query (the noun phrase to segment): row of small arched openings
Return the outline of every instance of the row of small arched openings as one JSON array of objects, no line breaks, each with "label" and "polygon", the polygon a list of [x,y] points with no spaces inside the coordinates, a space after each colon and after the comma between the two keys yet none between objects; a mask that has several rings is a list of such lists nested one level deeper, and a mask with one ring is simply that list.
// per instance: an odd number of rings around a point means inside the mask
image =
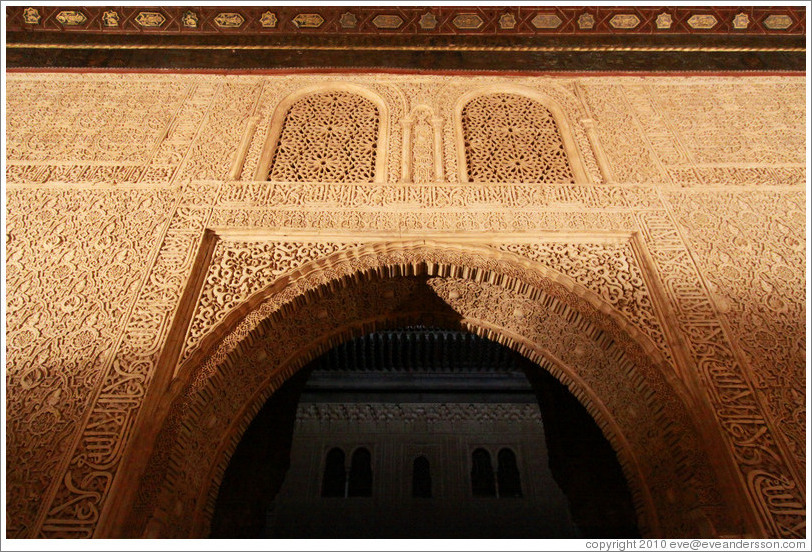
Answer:
[{"label": "row of small arched openings", "polygon": [[[383,181],[385,142],[389,124],[385,103],[373,93],[337,89],[311,92],[282,102],[271,124],[264,150],[255,173],[255,179],[285,182],[341,182],[358,183]],[[462,105],[457,122],[459,141],[458,163],[463,167],[461,179],[468,182],[574,183],[585,178],[583,170],[569,155],[575,151],[562,111],[551,103],[513,91],[485,93],[473,96]],[[435,117],[426,117],[433,127],[434,154],[437,180],[442,179],[441,120]],[[411,145],[413,114],[403,120],[404,141]],[[410,166],[404,153],[403,169],[405,181],[411,181]]]},{"label": "row of small arched openings", "polygon": [[[366,447],[355,448],[350,463],[347,467],[345,452],[340,448],[334,447],[326,454],[321,490],[321,497],[363,497],[372,496],[373,484],[372,455]],[[509,448],[505,447],[500,449],[497,455],[497,466],[494,470],[490,452],[486,448],[479,447],[472,452],[470,478],[471,492],[474,497],[522,497],[520,476],[515,453]],[[433,498],[431,467],[428,458],[424,455],[418,455],[412,462],[412,496],[418,498]]]}]

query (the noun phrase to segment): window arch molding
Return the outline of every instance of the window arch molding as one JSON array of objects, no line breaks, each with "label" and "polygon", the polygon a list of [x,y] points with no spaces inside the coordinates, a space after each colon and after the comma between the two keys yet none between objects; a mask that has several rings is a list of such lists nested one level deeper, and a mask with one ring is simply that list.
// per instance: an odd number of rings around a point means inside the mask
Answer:
[{"label": "window arch molding", "polygon": [[292,105],[299,100],[313,94],[333,92],[343,92],[358,95],[372,102],[378,110],[379,118],[379,127],[374,167],[375,177],[373,182],[378,183],[386,182],[386,162],[388,155],[387,147],[390,123],[390,111],[386,103],[381,96],[367,88],[346,82],[328,82],[301,88],[285,97],[277,106],[271,118],[260,158],[252,180],[260,181],[267,180],[274,154],[281,136],[286,116]]},{"label": "window arch molding", "polygon": [[550,96],[531,88],[508,84],[499,84],[475,89],[466,93],[459,97],[453,109],[453,117],[458,170],[460,182],[464,183],[468,182],[468,170],[465,152],[465,140],[462,122],[462,114],[465,107],[468,103],[478,97],[496,94],[511,94],[523,96],[538,103],[551,113],[556,124],[576,184],[587,184],[592,183],[585,168],[580,152],[573,138],[573,129],[566,114],[559,104]]}]

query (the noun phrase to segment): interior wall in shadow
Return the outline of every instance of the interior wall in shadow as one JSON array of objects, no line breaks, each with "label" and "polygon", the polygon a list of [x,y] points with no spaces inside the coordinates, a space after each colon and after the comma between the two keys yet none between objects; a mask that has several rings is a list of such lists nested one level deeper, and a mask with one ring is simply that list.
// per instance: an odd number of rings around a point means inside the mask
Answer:
[{"label": "interior wall in shadow", "polygon": [[[566,498],[573,521],[584,538],[623,538],[639,536],[635,511],[625,478],[614,451],[590,415],[566,387],[545,371],[519,354],[506,349],[508,359],[515,356],[515,368],[525,373],[539,404],[549,465],[553,477]],[[249,426],[232,457],[221,484],[211,527],[211,538],[262,538],[268,536],[268,516],[290,467],[293,433],[298,404],[315,365],[311,365],[296,374],[271,396]],[[521,487],[516,488],[515,496],[523,496]]]},{"label": "interior wall in shadow", "polygon": [[538,398],[544,427],[550,468],[554,478],[568,499],[573,520],[580,530],[584,538],[626,538],[639,536],[636,515],[629,489],[614,450],[586,409],[566,387],[547,372],[528,362],[526,374]]},{"label": "interior wall in shadow", "polygon": [[210,538],[263,538],[267,512],[279,490],[290,466],[290,452],[297,407],[302,392],[311,370],[302,369],[289,379],[270,397],[246,430],[230,461],[221,484],[212,521]]}]

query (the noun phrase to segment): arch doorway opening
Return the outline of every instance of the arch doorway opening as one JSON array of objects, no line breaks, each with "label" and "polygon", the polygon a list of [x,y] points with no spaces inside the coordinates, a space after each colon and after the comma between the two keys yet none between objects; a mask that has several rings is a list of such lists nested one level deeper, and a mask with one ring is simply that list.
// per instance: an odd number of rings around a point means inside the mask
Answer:
[{"label": "arch doorway opening", "polygon": [[372,332],[334,347],[297,373],[269,398],[243,435],[222,480],[211,525],[212,538],[510,538],[631,537],[639,535],[631,494],[613,449],[587,411],[566,387],[534,363],[503,345],[463,331],[421,326],[406,326],[399,329]]}]

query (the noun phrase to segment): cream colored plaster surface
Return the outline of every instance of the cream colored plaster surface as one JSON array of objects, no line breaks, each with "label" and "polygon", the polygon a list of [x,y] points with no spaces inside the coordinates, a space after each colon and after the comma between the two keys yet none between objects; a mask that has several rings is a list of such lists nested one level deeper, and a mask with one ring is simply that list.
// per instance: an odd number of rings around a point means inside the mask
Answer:
[{"label": "cream colored plaster surface", "polygon": [[[338,329],[308,303],[342,293],[360,302],[346,286],[367,269],[384,279],[424,273],[446,305],[469,319],[469,330],[497,337],[526,353],[569,384],[598,420],[621,458],[645,532],[654,536],[743,535],[799,538],[805,534],[805,128],[805,80],[801,77],[454,77],[375,74],[256,76],[57,74],[7,74],[7,524],[7,537],[204,536],[222,470],[254,411],[307,354],[286,344],[260,342],[272,327],[294,329],[294,315],[310,321],[299,335],[315,341]],[[239,370],[241,354],[261,350],[266,371],[258,381]],[[390,303],[388,296],[343,310],[370,317]],[[645,412],[663,437],[647,435],[635,417]],[[601,365],[613,382],[615,388],[595,378]],[[555,317],[555,336],[539,324]],[[556,352],[555,340],[580,346]]]}]

